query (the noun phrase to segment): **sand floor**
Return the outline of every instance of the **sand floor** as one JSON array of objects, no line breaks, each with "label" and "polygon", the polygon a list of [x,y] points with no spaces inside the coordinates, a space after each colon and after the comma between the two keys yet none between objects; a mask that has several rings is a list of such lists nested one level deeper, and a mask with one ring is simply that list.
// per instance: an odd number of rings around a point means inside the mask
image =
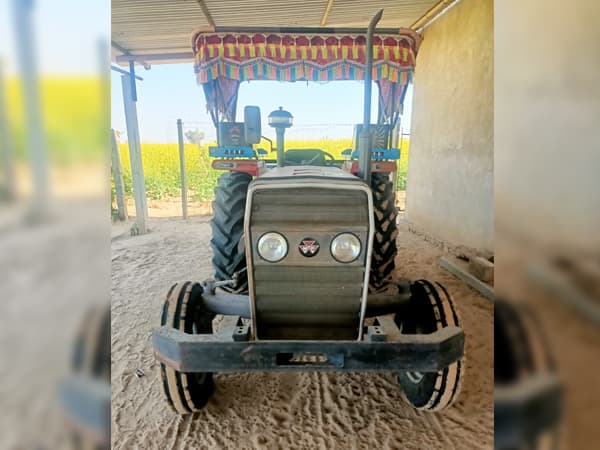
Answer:
[{"label": "sand floor", "polygon": [[[154,359],[150,338],[153,327],[157,326],[160,306],[169,287],[175,282],[185,280],[201,280],[211,275],[209,216],[188,219],[153,219],[149,221],[150,233],[135,237],[125,234],[112,239],[112,444],[115,449],[260,448],[350,449],[354,448],[449,449],[489,449],[493,447],[493,305],[463,283],[438,267],[441,250],[408,231],[403,223],[398,240],[399,253],[396,264],[398,277],[427,278],[442,282],[452,294],[461,314],[466,336],[468,362],[461,397],[455,405],[443,413],[428,414],[416,411],[402,401],[400,389],[392,374],[360,373],[236,373],[215,375],[216,391],[206,408],[199,413],[181,418],[170,410],[162,394],[158,366]],[[146,375],[139,378],[134,373],[140,368]]]}]

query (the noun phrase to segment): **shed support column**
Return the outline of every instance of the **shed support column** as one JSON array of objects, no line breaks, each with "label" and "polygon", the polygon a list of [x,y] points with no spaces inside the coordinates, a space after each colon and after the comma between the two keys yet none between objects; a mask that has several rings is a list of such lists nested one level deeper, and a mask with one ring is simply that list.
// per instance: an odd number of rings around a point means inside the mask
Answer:
[{"label": "shed support column", "polygon": [[142,235],[147,232],[146,221],[147,223],[147,207],[145,183],[142,163],[138,121],[136,103],[134,102],[130,76],[134,75],[122,75],[122,86],[128,141],[130,159],[131,165],[134,199],[135,199],[137,232]]}]

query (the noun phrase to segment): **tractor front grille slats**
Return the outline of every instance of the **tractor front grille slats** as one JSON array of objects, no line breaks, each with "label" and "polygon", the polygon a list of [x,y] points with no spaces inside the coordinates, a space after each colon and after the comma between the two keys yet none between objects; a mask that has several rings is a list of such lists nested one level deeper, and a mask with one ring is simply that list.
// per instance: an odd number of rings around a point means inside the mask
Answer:
[{"label": "tractor front grille slats", "polygon": [[251,226],[265,226],[275,229],[277,225],[289,226],[299,223],[309,231],[316,226],[321,227],[325,225],[345,226],[362,225],[366,227],[368,223],[366,199],[365,201],[363,192],[346,190],[326,190],[318,188],[292,188],[281,190],[266,190],[258,191],[254,194]]},{"label": "tractor front grille slats", "polygon": [[[312,187],[292,187],[279,189],[257,189],[252,193],[250,226],[253,255],[251,273],[257,338],[262,339],[356,339],[358,334],[368,238],[369,216],[367,194],[361,189],[327,189]],[[350,264],[339,263],[331,257],[329,246],[334,236],[344,231],[351,231],[361,238],[363,249],[357,261]],[[266,231],[275,231],[287,238],[289,247],[288,254],[280,263],[267,263],[256,254],[256,241]],[[321,247],[316,257],[308,258],[301,255],[298,248],[300,240],[306,237],[317,240]]]}]

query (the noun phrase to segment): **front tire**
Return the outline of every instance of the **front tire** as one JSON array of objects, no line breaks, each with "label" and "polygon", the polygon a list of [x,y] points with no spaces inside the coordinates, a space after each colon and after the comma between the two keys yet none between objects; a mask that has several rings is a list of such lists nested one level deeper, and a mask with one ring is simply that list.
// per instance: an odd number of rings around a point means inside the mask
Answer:
[{"label": "front tire", "polygon": [[[411,285],[412,294],[409,301],[396,316],[394,320],[403,334],[428,334],[449,326],[460,326],[459,318],[450,296],[444,287],[438,283],[432,283],[426,280],[418,280]],[[459,394],[464,373],[465,357],[436,372],[400,372],[399,381],[404,392],[404,399],[416,409],[430,411],[439,411],[448,407],[455,401]]]},{"label": "front tire", "polygon": [[[201,295],[203,291],[202,286],[198,283],[186,282],[176,284],[172,286],[163,305],[160,324],[169,326],[189,334],[197,334],[212,333],[212,316],[201,309]],[[185,373],[177,371],[161,363],[160,368],[164,393],[169,404],[175,412],[184,415],[199,411],[205,406],[213,392],[214,387],[212,373]]]}]

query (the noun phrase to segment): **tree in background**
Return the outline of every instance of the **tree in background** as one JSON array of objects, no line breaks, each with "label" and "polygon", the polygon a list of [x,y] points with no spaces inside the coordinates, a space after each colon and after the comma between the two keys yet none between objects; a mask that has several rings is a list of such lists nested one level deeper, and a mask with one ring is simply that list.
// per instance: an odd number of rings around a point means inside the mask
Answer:
[{"label": "tree in background", "polygon": [[205,134],[197,129],[192,129],[194,130],[187,130],[184,135],[188,142],[189,143],[198,145],[200,147],[203,139],[205,138]]}]

